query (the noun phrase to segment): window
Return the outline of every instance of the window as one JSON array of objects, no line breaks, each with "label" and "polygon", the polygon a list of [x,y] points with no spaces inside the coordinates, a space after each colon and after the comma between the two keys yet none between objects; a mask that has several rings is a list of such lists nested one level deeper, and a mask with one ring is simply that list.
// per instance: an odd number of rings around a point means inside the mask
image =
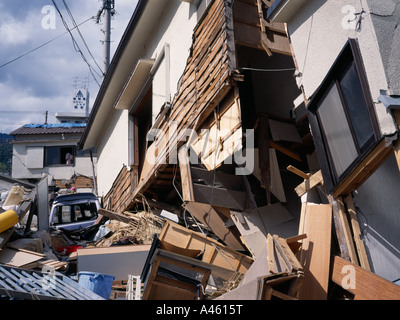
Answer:
[{"label": "window", "polygon": [[74,163],[76,151],[74,146],[55,146],[51,147],[45,147],[45,166],[58,165],[73,165]]},{"label": "window", "polygon": [[333,66],[312,99],[308,107],[310,123],[321,167],[328,192],[332,191],[355,167],[377,143],[380,137],[373,105],[356,40],[350,39],[335,62]]},{"label": "window", "polygon": [[60,205],[55,208],[54,221],[54,225],[67,224],[77,222],[89,221],[97,218],[97,208],[95,203],[80,203],[82,204],[64,205]]}]

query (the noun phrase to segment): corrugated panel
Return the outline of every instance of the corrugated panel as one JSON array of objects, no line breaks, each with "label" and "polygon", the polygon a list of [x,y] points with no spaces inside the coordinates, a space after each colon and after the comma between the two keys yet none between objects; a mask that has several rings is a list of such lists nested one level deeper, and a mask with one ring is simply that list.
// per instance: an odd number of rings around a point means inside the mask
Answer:
[{"label": "corrugated panel", "polygon": [[10,267],[2,265],[4,266],[0,266],[0,294],[6,295],[12,298],[20,298],[28,300],[104,300],[104,299],[66,276],[59,274],[52,275],[44,273]]}]

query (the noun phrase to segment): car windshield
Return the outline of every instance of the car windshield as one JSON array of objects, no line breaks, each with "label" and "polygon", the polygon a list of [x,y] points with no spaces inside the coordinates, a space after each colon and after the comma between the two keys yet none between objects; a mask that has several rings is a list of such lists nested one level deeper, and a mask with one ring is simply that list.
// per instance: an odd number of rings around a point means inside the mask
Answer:
[{"label": "car windshield", "polygon": [[85,203],[73,204],[60,204],[55,207],[54,218],[53,223],[56,225],[85,221],[91,220],[97,218],[97,208],[95,203],[91,202],[92,203],[86,202]]}]

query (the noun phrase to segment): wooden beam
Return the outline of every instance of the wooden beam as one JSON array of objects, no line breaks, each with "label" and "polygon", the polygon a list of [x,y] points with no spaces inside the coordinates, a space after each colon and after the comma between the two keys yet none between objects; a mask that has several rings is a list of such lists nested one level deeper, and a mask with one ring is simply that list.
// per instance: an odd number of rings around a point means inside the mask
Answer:
[{"label": "wooden beam", "polygon": [[338,214],[339,220],[336,222],[340,223],[343,228],[345,238],[345,242],[348,249],[350,260],[353,264],[359,265],[358,259],[351,232],[351,230],[347,216],[345,208],[343,199],[339,196],[336,200],[338,210]]},{"label": "wooden beam", "polygon": [[357,212],[354,205],[352,196],[345,197],[345,201],[349,215],[352,227],[354,240],[357,249],[358,257],[360,262],[360,266],[366,270],[371,271],[371,270],[367,254],[361,232],[357,216]]},{"label": "wooden beam", "polygon": [[354,300],[400,300],[400,286],[397,285],[389,281],[346,260],[338,256],[334,256],[333,261],[333,266],[331,276],[332,281],[354,295]]},{"label": "wooden beam", "polygon": [[287,168],[287,170],[303,178],[303,179],[307,179],[311,177],[311,174],[309,173],[305,173],[302,171],[291,165],[290,164]]},{"label": "wooden beam", "polygon": [[319,171],[313,174],[312,176],[307,179],[302,183],[295,188],[295,190],[298,196],[302,196],[303,195],[308,191],[318,185],[323,183],[323,178],[321,170],[319,170]]},{"label": "wooden beam", "polygon": [[341,195],[348,195],[351,191],[356,189],[370,177],[376,170],[388,157],[393,151],[393,147],[391,143],[386,147],[386,140],[384,138],[348,176],[342,181],[338,187],[334,190],[333,195],[336,198]]},{"label": "wooden beam", "polygon": [[298,154],[283,146],[273,141],[269,141],[269,145],[270,147],[275,149],[299,162],[303,162],[302,161],[300,157]]},{"label": "wooden beam", "polygon": [[182,189],[182,196],[184,201],[194,201],[194,194],[192,181],[190,164],[189,159],[188,150],[185,145],[181,147],[178,153],[179,164]]}]

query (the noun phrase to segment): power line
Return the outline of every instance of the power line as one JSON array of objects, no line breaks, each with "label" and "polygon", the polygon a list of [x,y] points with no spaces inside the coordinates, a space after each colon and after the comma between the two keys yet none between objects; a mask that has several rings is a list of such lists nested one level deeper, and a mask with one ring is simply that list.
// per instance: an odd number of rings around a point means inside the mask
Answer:
[{"label": "power line", "polygon": [[72,14],[65,0],[62,0],[63,3],[75,28],[76,28],[86,48],[93,60],[97,67],[99,68],[100,72],[102,72],[102,70],[100,66],[97,63],[86,42],[78,27]]},{"label": "power line", "polygon": [[58,13],[64,25],[71,37],[75,51],[77,51],[81,56],[85,63],[88,65],[90,73],[95,81],[99,86],[100,88],[100,84],[93,73],[93,72],[96,73],[101,79],[101,76],[95,71],[87,60],[79,46],[75,39],[62,14],[60,10],[54,0],[52,0],[52,2]]},{"label": "power line", "polygon": [[[31,53],[37,50],[54,41],[68,33],[68,31],[65,32],[48,41],[29,51],[7,62],[1,65],[0,64],[0,68],[4,67],[13,62],[18,60]],[[94,18],[95,17],[91,17],[77,25],[77,27],[80,26],[90,20]],[[71,30],[75,29],[75,27],[71,29]]]}]

